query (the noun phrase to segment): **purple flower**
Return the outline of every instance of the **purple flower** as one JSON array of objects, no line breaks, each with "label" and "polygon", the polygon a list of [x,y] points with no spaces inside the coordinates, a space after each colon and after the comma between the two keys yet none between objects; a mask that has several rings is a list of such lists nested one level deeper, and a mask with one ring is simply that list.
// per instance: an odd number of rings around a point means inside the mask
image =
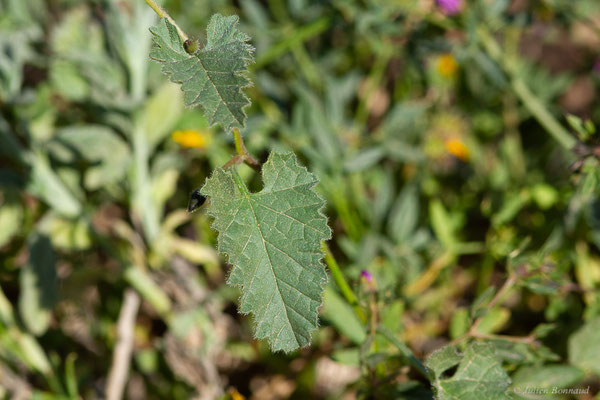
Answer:
[{"label": "purple flower", "polygon": [[366,270],[362,270],[361,272],[361,276],[368,282],[372,282],[372,280],[373,278],[371,273]]},{"label": "purple flower", "polygon": [[460,12],[461,4],[462,4],[462,0],[437,0],[437,4],[441,9],[444,14],[449,15],[454,15]]}]

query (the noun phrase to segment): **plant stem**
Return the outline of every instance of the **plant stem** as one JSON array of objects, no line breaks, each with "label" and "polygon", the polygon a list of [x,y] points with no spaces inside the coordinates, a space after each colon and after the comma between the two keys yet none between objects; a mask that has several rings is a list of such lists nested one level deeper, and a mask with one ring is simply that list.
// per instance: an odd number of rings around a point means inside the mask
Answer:
[{"label": "plant stem", "polygon": [[577,141],[557,120],[548,110],[540,100],[529,88],[520,76],[517,70],[517,64],[515,59],[507,56],[502,50],[499,45],[487,29],[483,27],[479,27],[478,32],[478,36],[485,50],[491,58],[497,62],[509,77],[510,84],[514,92],[523,104],[540,124],[545,128],[545,130],[567,150],[572,150]]},{"label": "plant stem", "polygon": [[170,15],[160,6],[153,0],[144,0],[155,12],[160,18],[165,18],[176,28],[179,35],[183,42],[189,40],[189,38],[182,29],[178,26]]},{"label": "plant stem", "polygon": [[522,336],[499,335],[497,334],[487,334],[475,332],[471,334],[470,333],[470,337],[489,340],[503,340],[518,343],[523,343],[528,344],[535,345],[539,344],[534,335]]},{"label": "plant stem", "polygon": [[233,131],[235,146],[235,147],[237,154],[247,154],[247,151],[245,147],[241,133],[238,128],[234,128]]},{"label": "plant stem", "polygon": [[249,154],[244,144],[242,136],[240,130],[234,127],[233,131],[235,147],[237,155],[235,156],[222,167],[222,169],[226,169],[234,165],[239,164],[243,162],[260,173],[262,164],[257,160]]},{"label": "plant stem", "polygon": [[415,281],[411,283],[406,287],[405,292],[406,296],[413,296],[421,293],[427,289],[436,279],[442,270],[453,262],[456,257],[454,253],[450,251],[446,251],[439,257],[432,261],[423,274]]},{"label": "plant stem", "polygon": [[355,313],[364,324],[367,320],[366,315],[361,307],[360,307],[356,296],[346,281],[333,255],[325,242],[322,242],[322,250],[325,255],[324,259],[339,289],[346,300],[353,308]]},{"label": "plant stem", "polygon": [[377,333],[381,334],[383,336],[399,350],[406,357],[410,364],[418,370],[423,376],[429,380],[431,380],[431,377],[427,369],[422,363],[407,346],[395,337],[393,333],[383,326],[379,326],[377,329]]},{"label": "plant stem", "polygon": [[141,301],[140,297],[137,292],[131,289],[126,289],[123,304],[119,316],[117,326],[117,340],[113,354],[112,364],[108,376],[106,386],[106,398],[109,400],[120,400],[123,395],[129,374],[134,342],[134,332],[136,319]]},{"label": "plant stem", "polygon": [[[501,287],[496,294],[488,304],[487,307],[489,309],[493,308],[502,298],[507,291],[517,282],[517,278],[514,274],[510,274],[508,278]],[[478,317],[471,327],[468,334],[473,337],[481,337],[479,332],[477,332],[477,328],[482,321],[484,317]]]},{"label": "plant stem", "polygon": [[[469,330],[463,335],[453,340],[448,344],[455,345],[469,338],[485,339],[490,340],[496,339],[522,343],[533,345],[540,344],[536,339],[536,335],[532,333],[526,336],[516,336],[493,334],[486,333],[477,331],[478,326],[480,325],[484,317],[482,316],[477,318]],[[502,286],[486,306],[489,309],[497,305],[502,300],[504,296],[517,282],[520,277],[524,276],[524,274],[517,272],[512,272]]]},{"label": "plant stem", "polygon": [[327,18],[321,18],[314,22],[296,29],[285,35],[282,40],[272,46],[258,57],[255,63],[250,68],[254,71],[263,67],[272,61],[280,57],[288,51],[318,35],[330,27],[330,20]]}]

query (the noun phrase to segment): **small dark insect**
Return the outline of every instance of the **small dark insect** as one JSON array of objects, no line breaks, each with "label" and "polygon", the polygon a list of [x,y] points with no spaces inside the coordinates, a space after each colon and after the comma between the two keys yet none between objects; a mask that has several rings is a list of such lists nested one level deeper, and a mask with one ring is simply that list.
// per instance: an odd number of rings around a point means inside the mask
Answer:
[{"label": "small dark insect", "polygon": [[189,199],[187,211],[192,212],[203,205],[206,201],[206,197],[200,193],[200,189],[196,189],[191,194]]}]

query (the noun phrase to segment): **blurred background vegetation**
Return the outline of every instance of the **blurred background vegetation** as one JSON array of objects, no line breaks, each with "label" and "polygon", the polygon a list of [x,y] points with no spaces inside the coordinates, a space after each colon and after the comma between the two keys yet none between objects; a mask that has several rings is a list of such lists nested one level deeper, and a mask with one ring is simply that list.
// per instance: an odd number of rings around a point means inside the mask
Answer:
[{"label": "blurred background vegetation", "polygon": [[[294,150],[319,180],[333,234],[327,263],[337,262],[358,301],[353,310],[332,279],[326,291],[320,327],[310,347],[291,354],[271,353],[266,342],[252,340],[252,319],[237,313],[238,290],[224,284],[229,269],[215,253],[216,235],[202,209],[191,215],[185,211],[189,194],[233,154],[232,137],[208,126],[199,109],[184,109],[180,88],[168,82],[148,56],[155,13],[141,0],[0,0],[0,397],[22,399],[105,398],[117,361],[120,321],[133,320],[131,369],[123,394],[129,399],[355,399],[432,399],[430,384],[407,366],[403,342],[421,359],[450,341],[472,337],[492,341],[514,385],[542,385],[592,388],[580,399],[591,399],[600,389],[600,223],[598,140],[593,121],[600,122],[600,3],[596,0],[330,0],[168,0],[163,5],[181,27],[201,42],[211,14],[238,14],[256,49],[245,139],[249,151],[264,162],[269,150]],[[239,171],[255,189],[261,187],[259,177],[244,165]],[[503,298],[490,301],[500,286]]]}]

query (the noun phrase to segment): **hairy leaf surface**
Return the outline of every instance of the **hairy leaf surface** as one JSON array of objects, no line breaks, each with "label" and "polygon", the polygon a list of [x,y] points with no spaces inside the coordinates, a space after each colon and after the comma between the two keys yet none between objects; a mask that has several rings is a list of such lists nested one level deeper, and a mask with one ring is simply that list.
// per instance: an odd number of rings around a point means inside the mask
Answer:
[{"label": "hairy leaf surface", "polygon": [[[461,357],[452,346],[448,346],[432,354],[427,361],[427,366],[433,373],[433,385],[437,400],[477,400],[481,399],[498,400],[507,400],[511,398],[508,391],[511,381],[502,367],[501,363],[496,354],[494,346],[484,343],[471,343],[465,350]],[[457,370],[452,377],[443,376],[443,373],[458,364]]]},{"label": "hairy leaf surface", "polygon": [[249,37],[237,29],[238,16],[225,17],[216,13],[211,19],[207,29],[207,41],[205,47],[191,54],[187,53],[175,27],[164,17],[150,30],[154,36],[150,57],[162,64],[162,70],[173,82],[181,83],[186,106],[201,105],[211,125],[218,123],[226,130],[236,127],[244,127],[246,116],[243,108],[251,103],[242,91],[243,88],[250,85],[250,81],[245,75],[249,63],[253,61],[253,47],[247,43]]},{"label": "hairy leaf surface", "polygon": [[215,218],[213,226],[218,232],[218,251],[226,256],[233,267],[228,280],[229,284],[242,286],[240,309],[241,313],[254,313],[256,338],[267,338],[273,350],[291,351],[310,343],[310,333],[319,325],[317,308],[321,305],[324,285],[328,279],[321,261],[323,256],[320,243],[332,236],[326,218],[322,213],[324,202],[312,189],[319,181],[303,167],[299,166],[293,153],[272,153],[262,169],[263,189],[257,193],[250,193],[235,170],[216,169],[200,191],[210,199],[209,214]]}]

